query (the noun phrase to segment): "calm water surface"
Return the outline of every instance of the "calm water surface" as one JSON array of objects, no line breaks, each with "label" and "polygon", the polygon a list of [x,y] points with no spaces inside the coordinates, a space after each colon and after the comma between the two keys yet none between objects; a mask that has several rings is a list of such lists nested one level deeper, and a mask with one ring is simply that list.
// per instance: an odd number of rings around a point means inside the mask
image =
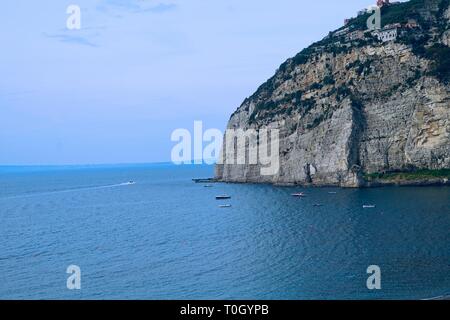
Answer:
[{"label": "calm water surface", "polygon": [[[427,298],[450,293],[450,188],[442,187],[419,188],[415,187],[350,190],[327,188],[308,189],[275,187],[266,185],[215,184],[211,189],[191,182],[192,177],[211,177],[214,168],[207,166],[146,165],[142,166],[0,168],[0,299],[263,299],[408,299]],[[382,271],[382,291],[369,291],[366,287],[368,265],[379,265]],[[66,288],[66,268],[72,264],[80,266],[82,274],[81,290],[71,291]],[[292,198],[291,193],[303,190],[308,196],[303,199]],[[220,202],[214,196],[228,193],[233,199]],[[365,204],[376,204],[375,209],[362,209]],[[219,208],[218,204],[231,204],[232,208]],[[136,181],[135,185],[125,185],[130,180]]]}]

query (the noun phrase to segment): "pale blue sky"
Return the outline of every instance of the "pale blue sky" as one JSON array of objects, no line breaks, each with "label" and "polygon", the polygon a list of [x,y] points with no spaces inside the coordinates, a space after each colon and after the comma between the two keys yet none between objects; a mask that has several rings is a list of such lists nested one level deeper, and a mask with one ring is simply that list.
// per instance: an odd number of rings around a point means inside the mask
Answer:
[{"label": "pale blue sky", "polygon": [[[16,0],[1,3],[0,12],[0,38],[2,43],[0,57],[0,164],[83,164],[169,161],[171,148],[170,133],[177,128],[192,129],[194,120],[203,120],[205,127],[223,129],[231,113],[288,58],[342,25],[345,18],[356,14],[357,10],[372,4],[376,0],[324,0],[310,1],[288,0],[268,1],[262,0],[44,0]],[[66,30],[66,7],[71,4],[78,4],[82,9],[81,30]]]}]

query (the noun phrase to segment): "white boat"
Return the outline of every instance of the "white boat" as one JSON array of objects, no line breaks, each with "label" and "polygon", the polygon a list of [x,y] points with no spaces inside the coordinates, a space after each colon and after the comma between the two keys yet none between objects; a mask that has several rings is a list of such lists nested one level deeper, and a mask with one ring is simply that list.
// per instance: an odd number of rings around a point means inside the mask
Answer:
[{"label": "white boat", "polygon": [[294,197],[305,197],[306,195],[302,192],[298,193],[296,193],[290,194]]},{"label": "white boat", "polygon": [[229,208],[232,206],[228,204],[225,205],[219,205],[219,208]]},{"label": "white boat", "polygon": [[376,205],[363,205],[363,208],[366,209],[372,208],[376,208]]}]

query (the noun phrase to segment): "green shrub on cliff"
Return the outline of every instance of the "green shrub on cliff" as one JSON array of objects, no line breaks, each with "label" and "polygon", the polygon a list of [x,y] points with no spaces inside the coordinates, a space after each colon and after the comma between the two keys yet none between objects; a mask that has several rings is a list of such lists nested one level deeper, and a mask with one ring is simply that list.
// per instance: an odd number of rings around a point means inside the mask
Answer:
[{"label": "green shrub on cliff", "polygon": [[429,74],[436,77],[441,81],[446,83],[450,83],[450,48],[444,45],[440,44],[436,44],[431,47],[427,49],[425,55],[428,59],[432,61],[431,72],[430,70]]},{"label": "green shrub on cliff", "polygon": [[400,180],[409,180],[407,181],[416,180],[428,179],[439,178],[445,178],[450,179],[450,169],[433,170],[425,169],[421,169],[419,170],[415,170],[404,172],[397,172],[377,173],[365,174],[364,176],[365,180],[370,181],[368,182],[379,180],[391,181]]}]

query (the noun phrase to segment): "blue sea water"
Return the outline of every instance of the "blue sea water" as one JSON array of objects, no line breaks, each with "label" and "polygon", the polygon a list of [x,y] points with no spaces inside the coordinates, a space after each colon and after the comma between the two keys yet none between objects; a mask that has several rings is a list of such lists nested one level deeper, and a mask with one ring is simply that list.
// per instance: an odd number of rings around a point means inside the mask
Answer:
[{"label": "blue sea water", "polygon": [[[191,178],[212,176],[213,168],[209,166],[179,166],[162,164],[158,165],[63,167],[0,167],[0,299],[418,299],[438,296],[450,293],[450,187],[394,187],[358,190],[331,188],[290,188],[261,185],[215,184],[210,188],[192,182]],[[81,267],[81,290],[68,290],[66,268],[73,264]],[[381,268],[381,290],[367,290],[367,267],[376,264]],[[222,202],[215,200],[215,195],[228,194],[233,198]],[[304,191],[308,197],[294,199],[290,193]],[[363,209],[364,204],[375,204],[377,208]],[[232,208],[219,208],[218,204],[229,204]],[[123,184],[130,180],[136,181],[134,185]]]}]

